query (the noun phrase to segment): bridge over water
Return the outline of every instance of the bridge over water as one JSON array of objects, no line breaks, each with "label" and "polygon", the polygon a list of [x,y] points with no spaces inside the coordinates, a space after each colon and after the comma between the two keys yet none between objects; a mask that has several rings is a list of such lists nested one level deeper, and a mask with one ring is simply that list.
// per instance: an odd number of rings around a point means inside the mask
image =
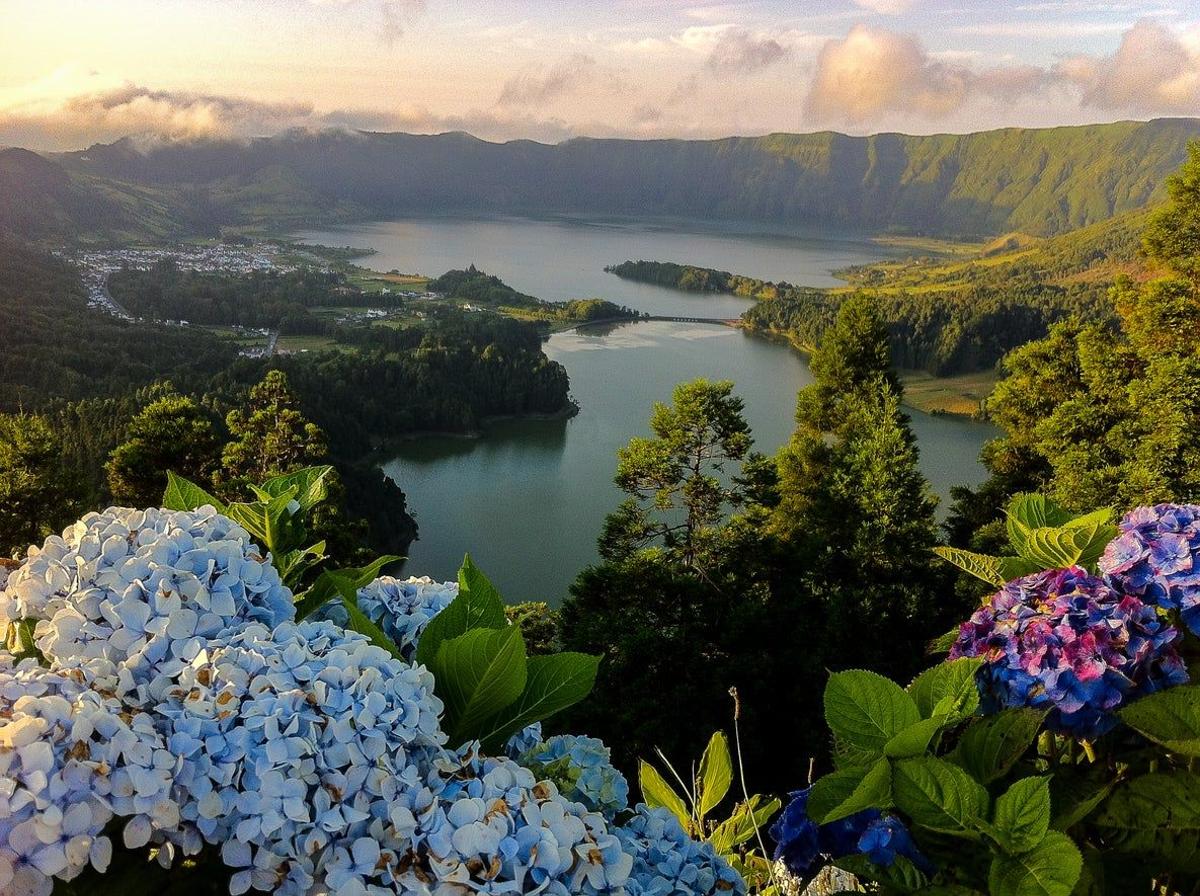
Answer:
[{"label": "bridge over water", "polygon": [[641,319],[645,320],[673,322],[696,323],[713,324],[729,326],[737,326],[741,323],[739,319],[727,319],[696,317],[668,316],[658,316],[652,315]]}]

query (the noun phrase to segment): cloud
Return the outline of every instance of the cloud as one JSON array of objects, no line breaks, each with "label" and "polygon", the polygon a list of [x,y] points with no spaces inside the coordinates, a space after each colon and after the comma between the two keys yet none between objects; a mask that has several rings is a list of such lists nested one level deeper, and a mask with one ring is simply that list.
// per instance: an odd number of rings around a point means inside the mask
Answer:
[{"label": "cloud", "polygon": [[723,31],[710,50],[705,63],[709,70],[717,72],[753,73],[785,59],[790,55],[791,50],[773,37],[757,36],[744,29],[734,28]]},{"label": "cloud", "polygon": [[1137,114],[1197,114],[1200,110],[1200,29],[1179,35],[1161,24],[1143,19],[1126,31],[1116,52],[1112,56],[1100,57],[1081,55],[1064,60],[1058,67],[1057,74],[1082,90],[1083,106],[1114,112]]},{"label": "cloud", "polygon": [[607,81],[609,88],[617,86],[618,79],[610,73],[602,72],[595,59],[585,53],[575,53],[546,69],[527,71],[509,78],[505,83],[497,101],[498,106],[526,106],[543,104],[602,80]]},{"label": "cloud", "polygon": [[857,25],[844,38],[828,40],[818,55],[815,76],[805,104],[809,116],[822,121],[842,121],[854,124],[867,122],[885,113],[906,110],[925,117],[939,117],[960,108],[974,79],[966,66],[938,61],[929,56],[915,36]]},{"label": "cloud", "polygon": [[378,33],[381,40],[390,47],[396,43],[416,20],[425,13],[427,5],[426,0],[307,0],[312,6],[334,8],[364,7],[377,6],[379,16]]},{"label": "cloud", "polygon": [[909,11],[915,4],[915,0],[854,0],[856,6],[884,15],[899,15]]}]

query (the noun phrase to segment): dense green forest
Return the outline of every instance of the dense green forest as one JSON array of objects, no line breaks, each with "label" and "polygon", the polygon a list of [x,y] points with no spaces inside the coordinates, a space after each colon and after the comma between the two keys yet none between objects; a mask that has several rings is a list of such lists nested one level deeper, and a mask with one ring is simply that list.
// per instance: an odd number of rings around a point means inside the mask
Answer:
[{"label": "dense green forest", "polygon": [[855,137],[829,132],[711,140],[634,140],[575,139],[553,146],[520,140],[497,145],[460,133],[425,136],[403,134],[295,133],[245,142],[183,142],[141,146],[129,139],[43,160],[12,150],[0,155],[0,229],[77,238],[90,232],[161,237],[237,225],[279,227],[437,211],[687,217],[961,237],[999,235],[1013,230],[1044,236],[1086,226],[1143,206],[1156,197],[1163,178],[1183,160],[1187,141],[1200,135],[1200,124],[1190,118],[1039,129],[1014,128],[963,135],[912,136],[891,134]]},{"label": "dense green forest", "polygon": [[498,278],[478,270],[472,265],[464,270],[452,270],[428,282],[428,289],[444,294],[447,298],[463,300],[498,309],[516,310],[546,319],[585,322],[618,319],[632,319],[641,316],[639,312],[606,300],[596,298],[549,302],[521,293],[504,283]]}]

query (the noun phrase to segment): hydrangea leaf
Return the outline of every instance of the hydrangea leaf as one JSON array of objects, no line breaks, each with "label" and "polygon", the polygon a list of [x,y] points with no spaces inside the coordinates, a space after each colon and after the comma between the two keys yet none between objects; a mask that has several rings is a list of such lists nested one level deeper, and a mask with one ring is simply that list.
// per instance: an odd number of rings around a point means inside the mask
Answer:
[{"label": "hydrangea leaf", "polygon": [[1065,769],[1060,768],[1056,772],[1050,784],[1052,808],[1051,828],[1055,830],[1066,831],[1090,815],[1103,801],[1116,785],[1116,780],[1096,781]]},{"label": "hydrangea leaf", "polygon": [[375,645],[382,648],[397,659],[404,660],[404,656],[397,645],[371,620],[352,601],[346,601],[346,607],[348,618],[346,628],[364,635]]},{"label": "hydrangea leaf", "polygon": [[301,513],[308,511],[328,498],[328,481],[333,472],[333,466],[323,465],[303,469],[269,479],[260,486],[254,487],[255,492],[264,501],[292,491]]},{"label": "hydrangea leaf", "polygon": [[906,728],[889,740],[884,749],[884,755],[889,758],[908,758],[924,754],[935,735],[950,723],[950,718],[944,715],[922,720]]},{"label": "hydrangea leaf", "polygon": [[748,841],[755,836],[755,832],[764,828],[782,807],[782,802],[777,798],[767,799],[760,795],[753,795],[748,802],[738,803],[730,817],[719,824],[707,839],[722,856],[731,853],[734,848]]},{"label": "hydrangea leaf", "polygon": [[340,596],[346,604],[357,604],[356,598],[358,590],[377,578],[382,568],[405,558],[395,555],[383,555],[364,567],[350,567],[333,570],[324,570],[308,590],[296,596],[296,619],[302,621],[331,599]]},{"label": "hydrangea leaf", "polygon": [[976,720],[966,729],[955,748],[947,758],[976,779],[986,784],[1003,776],[1027,750],[1034,741],[1046,717],[1047,712],[1024,708],[1010,708],[993,715]]},{"label": "hydrangea leaf", "polygon": [[922,717],[927,719],[935,715],[940,715],[964,718],[973,714],[979,705],[979,693],[975,678],[984,661],[980,658],[962,657],[933,667],[919,674],[908,687],[908,692],[913,698]]},{"label": "hydrangea leaf", "polygon": [[714,733],[702,756],[699,767],[697,800],[701,819],[706,816],[727,796],[733,778],[733,766],[727,738],[723,732],[718,731]]},{"label": "hydrangea leaf", "polygon": [[1187,874],[1200,874],[1200,774],[1183,771],[1152,773],[1134,778],[1117,787],[1089,821],[1111,846],[1121,852],[1135,854],[1142,861],[1157,859]]},{"label": "hydrangea leaf", "polygon": [[639,763],[639,785],[644,802],[651,808],[665,808],[687,829],[691,823],[691,818],[683,799],[671,786],[654,767],[642,759]]},{"label": "hydrangea leaf", "polygon": [[164,509],[180,511],[190,511],[206,505],[210,505],[220,512],[225,512],[225,504],[199,486],[183,477],[168,471],[168,482],[163,498],[162,505]]},{"label": "hydrangea leaf", "polygon": [[933,553],[973,576],[992,585],[1001,586],[1005,580],[1000,569],[1000,558],[953,547],[943,546],[933,547]]},{"label": "hydrangea leaf", "polygon": [[[830,810],[819,816],[810,811],[811,817],[823,824],[839,820],[864,810],[873,808],[886,809],[892,805],[891,786],[892,772],[891,763],[885,759],[881,759],[864,774],[860,774],[853,788],[845,798]],[[835,793],[830,792],[821,798],[827,802],[830,796],[836,797]],[[837,782],[837,787],[843,787],[848,782],[844,779]],[[810,793],[810,808],[812,804],[812,793]]]},{"label": "hydrangea leaf", "polygon": [[994,859],[989,870],[989,893],[993,896],[1070,896],[1080,876],[1082,868],[1082,856],[1072,840],[1061,832],[1051,832],[1035,848],[1017,856],[999,856]]},{"label": "hydrangea leaf", "polygon": [[835,865],[863,880],[877,882],[886,888],[884,892],[914,893],[920,890],[927,882],[925,875],[906,857],[898,855],[890,866],[875,865],[864,855],[856,854],[835,859]]},{"label": "hydrangea leaf", "polygon": [[[529,657],[526,662],[527,676],[525,686],[516,699],[482,725],[478,736],[486,749],[499,750],[512,734],[532,724],[546,719],[584,699],[594,687],[600,660],[599,656],[573,652],[562,652],[557,654]],[[431,627],[442,614],[429,623]],[[427,628],[421,644],[429,633]]]},{"label": "hydrangea leaf", "polygon": [[1014,528],[1028,530],[1061,526],[1070,522],[1072,517],[1070,513],[1042,494],[1036,493],[1018,493],[1011,498],[1006,513],[1009,533],[1011,538]]},{"label": "hydrangea leaf", "polygon": [[436,683],[436,692],[445,704],[445,725],[452,745],[456,746],[480,736],[485,722],[516,701],[525,689],[527,680],[527,660],[524,642],[517,626],[501,629],[475,629],[457,637],[443,641],[430,668]]},{"label": "hydrangea leaf", "polygon": [[915,702],[900,686],[881,675],[863,670],[850,670],[832,674],[824,692],[824,706],[826,722],[835,736],[858,748],[881,754],[889,741],[903,730],[920,721],[921,717]]},{"label": "hydrangea leaf", "polygon": [[503,601],[497,591],[473,563],[468,554],[459,573],[459,593],[451,603],[432,620],[422,635],[418,645],[416,659],[417,663],[429,666],[436,655],[443,641],[460,636],[473,629],[500,629],[508,626]]},{"label": "hydrangea leaf", "polygon": [[974,836],[975,825],[988,817],[990,799],[984,787],[959,767],[944,760],[932,757],[902,760],[894,766],[892,789],[896,804],[915,824],[948,834]]},{"label": "hydrangea leaf", "polygon": [[1051,801],[1048,777],[1027,777],[1013,783],[996,801],[993,822],[993,826],[1005,850],[1014,856],[1034,849],[1045,837],[1050,827],[1051,815]]},{"label": "hydrangea leaf", "polygon": [[1200,686],[1191,685],[1167,689],[1138,700],[1118,712],[1122,720],[1147,738],[1160,744],[1172,753],[1192,757],[1200,756]]}]

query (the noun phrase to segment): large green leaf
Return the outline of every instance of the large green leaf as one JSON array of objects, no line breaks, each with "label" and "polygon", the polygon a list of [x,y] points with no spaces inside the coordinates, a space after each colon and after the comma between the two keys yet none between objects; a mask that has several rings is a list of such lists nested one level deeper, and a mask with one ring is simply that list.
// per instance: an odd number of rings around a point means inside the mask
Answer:
[{"label": "large green leaf", "polygon": [[963,549],[945,546],[933,547],[934,553],[976,578],[998,587],[1011,580],[1038,571],[1042,568],[1039,564],[1019,556],[993,556],[981,554]]},{"label": "large green leaf", "polygon": [[1050,785],[1052,808],[1051,827],[1056,830],[1066,831],[1086,818],[1100,805],[1116,785],[1116,779],[1109,777],[1098,781],[1078,772],[1060,768],[1055,773]]},{"label": "large green leaf", "polygon": [[562,652],[557,654],[529,657],[527,661],[527,682],[517,700],[506,707],[483,725],[478,736],[487,750],[498,751],[512,734],[536,722],[544,720],[584,699],[594,687],[600,661],[600,656],[571,652]]},{"label": "large green leaf", "polygon": [[446,727],[451,746],[458,746],[485,733],[482,729],[485,723],[516,701],[522,694],[527,684],[527,662],[525,645],[518,627],[510,626],[503,629],[475,629],[457,637],[443,641],[430,667],[436,683],[436,692],[445,704]]},{"label": "large green leaf", "polygon": [[1158,864],[1190,874],[1200,873],[1200,774],[1184,771],[1141,775],[1119,785],[1091,817],[1090,824],[1104,836],[1106,842],[1119,851],[1136,855],[1141,861]]},{"label": "large green leaf", "polygon": [[1017,761],[1033,743],[1045,718],[1046,712],[1023,708],[1013,708],[975,721],[964,731],[955,749],[946,758],[965,770],[974,778],[986,784],[1003,776]]},{"label": "large green leaf", "polygon": [[832,809],[818,817],[810,812],[810,817],[822,823],[833,822],[867,809],[887,809],[893,805],[891,792],[892,769],[889,760],[881,759],[854,784],[854,788],[845,799]]},{"label": "large green leaf", "polygon": [[460,590],[455,599],[432,619],[420,638],[416,656],[417,662],[428,666],[436,655],[443,641],[460,636],[473,629],[498,629],[508,627],[503,601],[496,590],[467,556],[459,575]]},{"label": "large green leaf", "polygon": [[296,615],[298,620],[302,620],[313,613],[331,599],[340,596],[346,604],[357,604],[357,591],[378,577],[382,568],[405,558],[394,555],[383,555],[364,567],[350,567],[333,570],[324,570],[308,590],[296,596]]},{"label": "large green leaf", "polygon": [[813,783],[809,791],[807,803],[807,812],[810,818],[818,822],[823,822],[827,816],[850,798],[858,786],[873,766],[841,768],[819,778]]},{"label": "large green leaf", "polygon": [[1035,848],[1016,856],[998,856],[993,860],[989,873],[989,893],[993,896],[1070,896],[1081,874],[1082,856],[1071,838],[1059,832],[1050,832]]},{"label": "large green leaf", "polygon": [[1137,700],[1120,711],[1119,715],[1124,722],[1149,739],[1160,744],[1172,753],[1192,757],[1200,756],[1200,686],[1192,685],[1171,688]]},{"label": "large green leaf", "polygon": [[996,800],[993,821],[993,826],[1005,850],[1013,855],[1029,851],[1039,844],[1046,835],[1051,823],[1051,801],[1048,777],[1028,777],[1015,782]]},{"label": "large green leaf", "polygon": [[854,747],[881,754],[889,741],[900,732],[922,719],[913,700],[899,685],[880,675],[863,670],[851,670],[832,674],[824,692],[824,705],[826,721],[834,735]]},{"label": "large green leaf", "polygon": [[1012,540],[1014,529],[1025,531],[1040,528],[1060,527],[1070,522],[1072,518],[1070,513],[1042,494],[1036,493],[1018,493],[1012,497],[1006,512],[1010,540]]},{"label": "large green leaf", "polygon": [[921,673],[908,687],[908,692],[915,702],[922,717],[927,719],[935,715],[948,716],[957,719],[969,717],[978,708],[980,700],[976,675],[983,662],[981,658],[963,657],[933,667]]},{"label": "large green leaf", "polygon": [[697,799],[700,817],[704,818],[724,799],[728,792],[733,780],[733,764],[726,735],[719,731],[714,733],[702,756],[699,768],[697,784],[698,788]]},{"label": "large green leaf", "polygon": [[275,477],[253,488],[263,502],[292,491],[294,501],[298,503],[300,512],[307,512],[328,498],[328,481],[333,472],[333,466],[324,465],[301,469],[295,472]]},{"label": "large green leaf", "polygon": [[164,495],[162,505],[164,509],[180,511],[189,511],[205,505],[210,505],[220,512],[224,512],[225,504],[196,484],[172,472],[168,472],[168,482]]},{"label": "large green leaf", "polygon": [[978,822],[985,822],[988,817],[989,797],[985,788],[959,767],[943,760],[931,756],[899,761],[894,767],[892,790],[896,804],[914,823],[933,830],[956,835],[973,834]]},{"label": "large green leaf", "polygon": [[891,738],[885,746],[884,753],[886,757],[895,759],[915,757],[926,752],[934,738],[941,730],[953,722],[949,716],[936,716],[922,720],[910,726]]},{"label": "large green leaf", "polygon": [[639,763],[639,785],[643,800],[650,808],[664,808],[671,812],[685,829],[691,829],[691,818],[683,799],[671,786],[654,767],[642,759]]}]

